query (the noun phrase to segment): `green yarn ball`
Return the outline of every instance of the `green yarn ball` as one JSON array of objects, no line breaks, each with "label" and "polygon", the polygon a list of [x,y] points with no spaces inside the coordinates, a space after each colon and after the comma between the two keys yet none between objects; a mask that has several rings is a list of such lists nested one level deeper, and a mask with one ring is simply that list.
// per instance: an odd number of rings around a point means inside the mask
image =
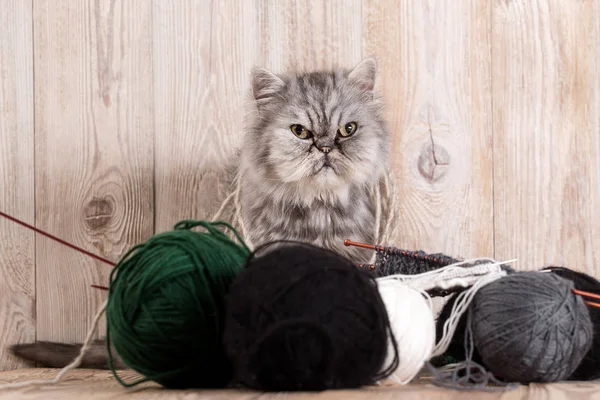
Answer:
[{"label": "green yarn ball", "polygon": [[[116,379],[124,386],[132,386],[145,381],[154,381],[167,388],[181,389],[188,388],[220,388],[227,385],[231,377],[232,369],[222,345],[225,297],[232,282],[243,268],[250,252],[238,233],[228,224],[223,222],[180,221],[172,231],[155,235],[146,242],[133,247],[112,270],[106,311],[107,327],[107,343],[111,368]],[[112,366],[111,344],[127,366],[145,377],[135,383],[124,383],[118,376]],[[233,231],[240,244],[233,241],[223,232],[217,229],[220,225]],[[207,232],[191,231],[193,227],[203,227]]]}]

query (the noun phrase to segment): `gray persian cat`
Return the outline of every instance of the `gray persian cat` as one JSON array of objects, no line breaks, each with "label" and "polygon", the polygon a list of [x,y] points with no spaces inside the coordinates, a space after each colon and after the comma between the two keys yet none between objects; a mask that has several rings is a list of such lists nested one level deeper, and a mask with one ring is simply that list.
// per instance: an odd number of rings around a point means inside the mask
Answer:
[{"label": "gray persian cat", "polygon": [[[375,90],[376,64],[374,59],[368,57],[351,70],[319,71],[300,74],[276,75],[264,69],[254,69],[252,75],[252,102],[238,168],[239,194],[237,204],[246,240],[253,246],[279,239],[304,241],[335,250],[356,263],[368,262],[374,251],[344,246],[344,240],[349,239],[366,243],[380,243],[386,232],[380,220],[388,219],[378,206],[387,202],[378,196],[386,183],[387,165],[391,139],[382,114],[382,104]],[[15,355],[51,367],[63,367],[72,361],[79,353],[81,345],[46,342],[14,345],[11,349]],[[107,368],[106,342],[99,341],[94,343],[79,368]],[[127,368],[117,357],[115,367],[119,369]]]},{"label": "gray persian cat", "polygon": [[245,237],[254,245],[280,239],[308,242],[337,251],[357,263],[369,261],[373,252],[355,247],[344,247],[345,238],[372,244],[380,237],[376,230],[377,206],[374,195],[387,172],[390,138],[382,113],[382,104],[375,91],[376,65],[374,58],[366,58],[352,70],[322,71],[278,76],[264,69],[253,70],[252,91],[255,105],[248,119],[249,130],[246,134],[241,156],[241,183],[240,200],[242,217],[247,230]]}]

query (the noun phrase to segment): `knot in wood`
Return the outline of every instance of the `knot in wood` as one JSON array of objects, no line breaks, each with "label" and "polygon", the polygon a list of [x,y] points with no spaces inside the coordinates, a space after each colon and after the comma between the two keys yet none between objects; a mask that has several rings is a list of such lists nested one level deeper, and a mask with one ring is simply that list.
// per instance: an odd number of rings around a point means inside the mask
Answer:
[{"label": "knot in wood", "polygon": [[114,207],[113,203],[109,197],[104,197],[100,198],[93,198],[84,208],[84,223],[91,229],[97,230],[107,226],[114,214]]},{"label": "knot in wood", "polygon": [[446,176],[450,162],[450,156],[446,149],[431,140],[424,144],[418,157],[417,166],[419,172],[429,183],[436,183]]}]

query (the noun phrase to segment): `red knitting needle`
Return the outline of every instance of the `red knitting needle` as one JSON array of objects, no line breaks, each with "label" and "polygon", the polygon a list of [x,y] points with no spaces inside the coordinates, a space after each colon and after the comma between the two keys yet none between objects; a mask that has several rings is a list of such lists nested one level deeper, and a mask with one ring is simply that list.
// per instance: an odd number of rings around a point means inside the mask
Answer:
[{"label": "red knitting needle", "polygon": [[38,233],[62,244],[99,261],[103,262],[112,266],[116,266],[113,262],[83,249],[61,239],[37,228],[26,223],[0,211],[0,215],[12,221]]},{"label": "red knitting needle", "polygon": [[576,294],[592,298],[596,299],[600,299],[600,295],[592,293],[579,290],[575,289],[573,289],[573,292]]},{"label": "red knitting needle", "polygon": [[598,308],[600,308],[600,304],[587,301],[584,301],[584,302],[586,305]]},{"label": "red knitting needle", "polygon": [[[103,262],[112,266],[115,266],[115,263],[72,244],[66,241],[48,233],[37,228],[5,213],[0,210],[0,216],[1,216],[16,223],[25,227],[66,246],[97,260]],[[92,287],[105,290],[108,290],[108,288],[103,286],[91,285]]]},{"label": "red knitting needle", "polygon": [[346,246],[351,246],[363,248],[371,250],[375,250],[380,251],[384,250],[383,246],[367,244],[358,242],[355,242],[348,239],[347,238],[344,242],[345,247]]},{"label": "red knitting needle", "polygon": [[368,244],[361,243],[352,241],[348,239],[347,238],[344,242],[344,245],[347,246],[352,246],[357,247],[374,250],[376,249],[376,246]]},{"label": "red knitting needle", "polygon": [[[575,289],[573,289],[572,292],[583,297],[587,297],[595,299],[600,299],[600,295]],[[584,304],[598,308],[600,308],[600,304],[584,300]]]}]

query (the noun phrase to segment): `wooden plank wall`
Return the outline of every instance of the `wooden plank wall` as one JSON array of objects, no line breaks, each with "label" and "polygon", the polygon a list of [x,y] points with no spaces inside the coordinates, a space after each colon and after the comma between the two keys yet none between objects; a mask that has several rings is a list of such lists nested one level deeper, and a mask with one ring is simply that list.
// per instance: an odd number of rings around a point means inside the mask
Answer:
[{"label": "wooden plank wall", "polygon": [[[33,16],[32,1],[16,0],[0,5],[0,210],[32,224],[35,220],[34,159],[34,132],[33,39],[32,34]],[[5,370],[20,364],[5,352],[6,344],[21,342],[28,342],[35,339],[36,331],[35,306],[36,301],[35,262],[36,238],[34,234],[0,217],[0,369]]]},{"label": "wooden plank wall", "polygon": [[[393,133],[393,166],[399,183],[402,224],[397,245],[464,256],[491,256],[501,259],[518,258],[517,269],[530,269],[558,263],[600,277],[600,0],[430,0],[414,1],[384,0],[192,0],[184,2],[104,0],[2,0],[0,15],[0,209],[113,261],[132,245],[184,218],[210,218],[227,192],[223,172],[243,134],[243,105],[251,66],[259,64],[276,72],[352,66],[371,53],[379,58],[380,79],[378,83],[386,102],[386,111]],[[82,341],[93,315],[105,297],[88,285],[106,282],[109,268],[0,218],[0,370],[24,366],[5,352],[6,345],[35,340]]]}]

